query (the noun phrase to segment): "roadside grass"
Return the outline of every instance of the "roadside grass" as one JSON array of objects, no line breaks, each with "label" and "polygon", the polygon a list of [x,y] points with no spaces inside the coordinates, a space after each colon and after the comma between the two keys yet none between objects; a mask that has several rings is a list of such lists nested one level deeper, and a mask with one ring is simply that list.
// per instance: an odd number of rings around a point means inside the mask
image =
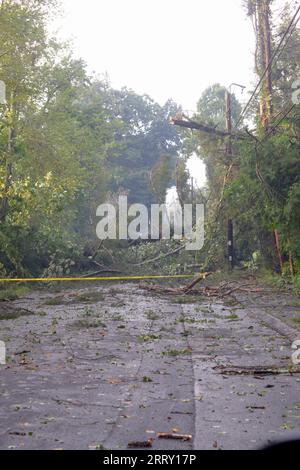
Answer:
[{"label": "roadside grass", "polygon": [[[288,291],[292,290],[295,295],[300,296],[300,275],[299,273],[292,277],[285,269],[284,275],[275,274],[265,269],[258,272],[257,277],[260,281],[278,290]],[[294,305],[298,307],[300,306],[297,300],[295,300],[296,305]]]},{"label": "roadside grass", "polygon": [[11,301],[19,299],[27,295],[30,291],[31,290],[27,287],[23,286],[18,286],[14,287],[10,287],[2,290],[1,288],[0,293],[0,301]]},{"label": "roadside grass", "polygon": [[36,315],[41,315],[37,312],[32,312],[25,310],[22,309],[4,308],[0,306],[0,321],[7,320],[15,320],[21,317],[31,316]]}]

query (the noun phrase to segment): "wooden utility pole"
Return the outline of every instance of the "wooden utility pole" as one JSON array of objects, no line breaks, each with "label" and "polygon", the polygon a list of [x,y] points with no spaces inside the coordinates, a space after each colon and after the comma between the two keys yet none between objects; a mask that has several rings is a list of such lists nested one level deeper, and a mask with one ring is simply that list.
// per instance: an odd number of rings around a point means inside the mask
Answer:
[{"label": "wooden utility pole", "polygon": [[269,65],[271,61],[271,34],[270,17],[270,13],[269,0],[263,3],[263,22],[264,38],[265,60],[267,70],[266,79],[266,98],[267,120],[267,125],[269,120],[272,118],[273,109],[272,100],[272,93],[273,89],[272,82],[272,70]]},{"label": "wooden utility pole", "polygon": [[[231,98],[231,94],[227,89],[225,92],[226,122],[226,128],[228,135],[226,146],[226,154],[231,161],[232,153],[232,113]],[[227,235],[228,257],[229,268],[232,270],[234,266],[234,250],[233,227],[233,223],[232,219],[229,219],[228,222]]]},{"label": "wooden utility pole", "polygon": [[226,128],[228,135],[226,147],[226,153],[229,157],[230,156],[232,155],[232,115],[231,98],[231,94],[227,89],[225,92],[225,97],[226,117]]},{"label": "wooden utility pole", "polygon": [[194,179],[195,178],[191,177],[191,203],[194,204]]},{"label": "wooden utility pole", "polygon": [[194,178],[192,176],[191,179],[191,197],[192,211],[192,215],[193,227],[195,226],[197,221],[196,220],[196,214],[194,210],[195,194]]},{"label": "wooden utility pole", "polygon": [[228,260],[230,269],[232,270],[234,266],[234,248],[233,227],[233,223],[232,219],[229,219],[228,222],[228,231],[227,235],[228,243]]},{"label": "wooden utility pole", "polygon": [[272,42],[271,37],[270,14],[270,0],[262,0],[257,3],[257,39],[259,55],[259,64],[256,65],[260,75],[266,72],[260,96],[260,121],[263,128],[267,132],[272,115],[273,110],[272,101],[272,71],[269,65],[271,61],[271,44]]}]

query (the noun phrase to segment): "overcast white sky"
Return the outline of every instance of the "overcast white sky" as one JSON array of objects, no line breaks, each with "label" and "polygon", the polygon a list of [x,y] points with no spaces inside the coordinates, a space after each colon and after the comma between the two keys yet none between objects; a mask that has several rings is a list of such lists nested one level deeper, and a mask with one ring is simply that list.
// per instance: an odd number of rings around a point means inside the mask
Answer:
[{"label": "overcast white sky", "polygon": [[[146,93],[162,105],[169,97],[181,105],[185,111],[195,111],[198,99],[205,88],[217,82],[229,87],[233,81],[247,86],[248,90],[253,83],[254,49],[254,36],[251,23],[242,6],[243,0],[61,0],[66,14],[54,26],[59,29],[59,36],[64,39],[73,39],[75,56],[81,56],[87,63],[89,71],[101,74],[107,73],[113,86],[117,88],[126,86],[141,94]],[[204,170],[200,160],[192,162],[193,173],[201,176],[197,184],[203,184]],[[247,99],[247,93],[242,97],[237,89],[237,97],[243,101]],[[275,0],[281,5],[284,0]]]},{"label": "overcast white sky", "polygon": [[65,12],[64,20],[60,21],[60,35],[64,38],[73,38],[76,55],[82,56],[86,61],[90,71],[95,71],[100,74],[107,72],[113,85],[117,87],[126,86],[140,93],[146,93],[162,104],[171,97],[187,110],[194,110],[198,99],[205,88],[217,81],[228,86],[232,81],[248,85],[252,80],[254,38],[251,24],[242,7],[242,0],[68,0],[63,0]]}]

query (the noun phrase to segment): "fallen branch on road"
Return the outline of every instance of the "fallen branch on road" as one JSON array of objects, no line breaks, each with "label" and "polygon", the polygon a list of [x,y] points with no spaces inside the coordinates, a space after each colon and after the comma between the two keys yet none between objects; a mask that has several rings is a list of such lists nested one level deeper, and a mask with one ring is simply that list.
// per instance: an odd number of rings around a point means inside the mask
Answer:
[{"label": "fallen branch on road", "polygon": [[[228,290],[223,293],[224,296],[228,296],[237,291],[246,292],[250,292],[254,293],[263,292],[264,290],[264,289],[251,286],[248,285],[250,284],[243,284],[245,285],[235,286]],[[223,291],[223,288],[222,289]]]},{"label": "fallen branch on road", "polygon": [[188,435],[172,433],[157,433],[157,437],[160,439],[170,439],[186,441],[191,441],[193,437],[192,435]]},{"label": "fallen branch on road", "polygon": [[146,441],[142,441],[132,442],[128,443],[128,448],[152,448],[154,439],[151,438]]},{"label": "fallen branch on road", "polygon": [[156,285],[149,285],[141,284],[139,287],[142,289],[159,293],[172,294],[180,295],[190,293],[199,294],[199,290],[192,290],[199,282],[205,279],[209,276],[213,274],[212,272],[205,272],[207,273],[202,273],[198,275],[196,279],[192,280],[194,281],[188,285],[188,286],[176,288],[167,287],[163,287]]},{"label": "fallen branch on road", "polygon": [[225,297],[230,295],[237,291],[251,293],[260,293],[265,292],[265,289],[255,287],[255,286],[247,284],[241,285],[233,285],[229,283],[222,284],[216,287],[204,287],[200,289],[193,289],[199,282],[214,274],[213,272],[208,272],[199,275],[192,283],[187,286],[178,288],[164,287],[157,285],[151,285],[141,284],[139,287],[142,289],[162,294],[168,294],[183,295],[187,294],[192,295],[201,295],[209,297]]},{"label": "fallen branch on road", "polygon": [[201,281],[206,279],[208,277],[214,274],[212,273],[214,272],[206,272],[197,276],[197,277],[193,282],[183,289],[184,292],[186,293],[190,291]]},{"label": "fallen branch on road", "polygon": [[246,375],[259,376],[264,375],[268,376],[273,375],[291,375],[295,374],[300,373],[300,368],[293,367],[289,368],[280,368],[272,366],[268,367],[269,366],[228,366],[230,367],[224,366],[217,366],[212,369],[217,371],[223,375],[232,375],[230,376],[238,375]]}]

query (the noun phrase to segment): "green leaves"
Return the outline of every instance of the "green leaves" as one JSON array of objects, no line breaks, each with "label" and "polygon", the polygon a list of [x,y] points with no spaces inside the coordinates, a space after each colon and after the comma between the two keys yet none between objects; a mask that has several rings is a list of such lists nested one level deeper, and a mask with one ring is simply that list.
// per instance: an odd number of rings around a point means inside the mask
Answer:
[{"label": "green leaves", "polygon": [[[52,270],[53,260],[67,252],[67,258],[76,259],[87,241],[93,242],[95,238],[96,208],[107,199],[109,193],[128,192],[130,201],[149,204],[157,198],[162,201],[171,178],[170,171],[182,143],[178,130],[168,122],[169,115],[174,115],[179,107],[170,100],[161,107],[148,96],[141,96],[128,89],[114,90],[106,80],[101,81],[88,76],[83,61],[74,59],[68,47],[49,37],[47,24],[51,18],[56,5],[56,0],[21,0],[17,2],[8,0],[1,3],[0,28],[1,49],[8,52],[0,57],[0,79],[5,83],[7,92],[7,106],[0,106],[0,261],[1,271],[16,273],[27,272],[38,275],[45,269]],[[150,184],[150,173],[153,168],[154,186]],[[63,265],[62,270],[70,271],[71,267]]]}]

